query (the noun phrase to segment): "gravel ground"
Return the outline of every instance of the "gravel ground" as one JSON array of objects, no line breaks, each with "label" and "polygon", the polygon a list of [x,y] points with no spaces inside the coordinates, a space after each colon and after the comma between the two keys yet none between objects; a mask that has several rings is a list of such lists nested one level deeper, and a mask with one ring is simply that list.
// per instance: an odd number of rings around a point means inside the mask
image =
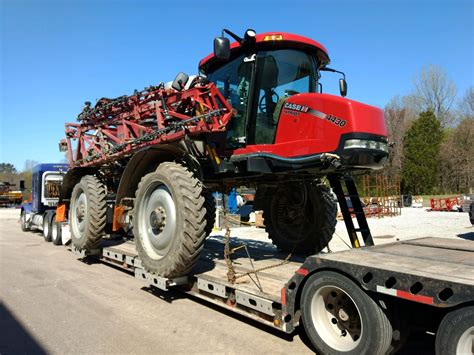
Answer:
[{"label": "gravel ground", "polygon": [[[463,238],[463,239],[474,240],[474,228],[470,223],[468,213],[452,212],[430,212],[425,209],[415,208],[403,208],[400,216],[378,218],[374,217],[368,218],[368,222],[374,239],[374,244],[381,244],[424,237]],[[350,244],[344,222],[341,220],[337,222],[336,231],[330,244],[330,248],[333,252],[347,249]],[[242,227],[233,229],[231,235],[245,239],[256,239],[262,241],[268,241],[267,235],[263,228],[247,227]],[[223,234],[222,231],[214,232],[215,235]]]}]

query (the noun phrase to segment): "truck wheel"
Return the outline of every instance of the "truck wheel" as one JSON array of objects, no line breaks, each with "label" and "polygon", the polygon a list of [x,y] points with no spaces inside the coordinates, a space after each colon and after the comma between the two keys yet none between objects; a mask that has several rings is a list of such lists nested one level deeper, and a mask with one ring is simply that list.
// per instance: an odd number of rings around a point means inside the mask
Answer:
[{"label": "truck wheel", "polygon": [[30,230],[30,227],[29,229],[28,224],[26,218],[26,214],[24,210],[23,212],[22,210],[20,218],[21,228],[23,232],[26,232]]},{"label": "truck wheel", "polygon": [[435,350],[437,355],[451,355],[472,354],[474,350],[474,306],[470,306],[468,307],[461,308],[447,314],[441,322],[436,335]]},{"label": "truck wheel", "polygon": [[71,239],[74,246],[80,250],[90,250],[97,249],[100,243],[102,237],[105,233],[106,219],[106,187],[97,177],[90,175],[85,175],[74,188],[71,197],[71,203],[69,211],[69,219],[71,227]]},{"label": "truck wheel", "polygon": [[49,213],[45,213],[43,217],[43,235],[44,239],[46,242],[50,242],[51,240],[51,216],[53,216]]},{"label": "truck wheel", "polygon": [[202,186],[200,181],[194,177],[192,173],[183,166],[173,162],[163,162],[155,171],[144,176],[138,186],[135,203],[134,214],[134,231],[136,248],[144,268],[149,271],[164,277],[179,277],[187,274],[195,264],[203,247],[203,243],[206,236],[206,214],[205,199],[202,193]]},{"label": "truck wheel", "polygon": [[309,277],[304,286],[301,298],[301,306],[303,326],[311,342],[320,353],[325,354],[385,354],[389,349],[392,339],[392,328],[390,322],[385,314],[375,301],[371,298],[357,285],[347,277],[331,271],[322,271]]},{"label": "truck wheel", "polygon": [[62,236],[61,223],[55,221],[56,216],[54,214],[52,218],[51,229],[51,240],[54,245],[62,245]]},{"label": "truck wheel", "polygon": [[312,254],[317,253],[327,246],[333,235],[336,224],[337,205],[328,189],[324,186],[314,186],[309,183],[290,183],[280,185],[275,188],[262,189],[262,193],[257,192],[258,205],[262,206],[265,227],[269,237],[277,248],[282,251],[303,254]]}]

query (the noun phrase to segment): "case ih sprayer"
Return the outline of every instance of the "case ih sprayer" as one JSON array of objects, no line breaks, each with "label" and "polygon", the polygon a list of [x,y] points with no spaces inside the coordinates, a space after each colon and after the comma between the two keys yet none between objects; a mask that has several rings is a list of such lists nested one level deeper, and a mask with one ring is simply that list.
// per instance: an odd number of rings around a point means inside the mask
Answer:
[{"label": "case ih sprayer", "polygon": [[[88,101],[75,123],[66,124],[66,139],[59,144],[69,153],[70,169],[64,179],[60,200],[68,210],[73,244],[79,249],[91,250],[97,247],[109,224],[112,230],[127,229],[132,226],[137,250],[145,268],[161,276],[175,277],[187,274],[197,259],[206,236],[211,230],[215,214],[209,191],[222,190],[237,185],[256,186],[256,208],[263,209],[269,238],[283,251],[311,254],[321,251],[331,239],[336,223],[336,204],[321,180],[325,175],[356,170],[381,168],[387,157],[387,137],[382,110],[352,100],[321,93],[318,81],[323,71],[335,71],[327,67],[329,59],[326,49],[314,40],[291,34],[257,34],[249,29],[243,39],[226,30],[236,41],[231,45],[226,37],[215,38],[214,52],[199,63],[199,75],[191,78],[181,72],[171,85],[160,84],[135,93],[113,99],[101,98],[93,108]],[[107,221],[107,210],[113,205],[113,220]],[[345,96],[346,87],[345,80],[341,79],[341,95]]]},{"label": "case ih sprayer", "polygon": [[[199,75],[192,77],[180,73],[172,83],[149,87],[132,95],[112,99],[102,98],[93,106],[87,102],[76,123],[66,124],[66,138],[60,144],[61,149],[68,152],[70,163],[62,182],[57,210],[22,210],[22,227],[44,230],[45,239],[51,229],[66,243],[69,226],[72,242],[71,250],[81,258],[94,257],[124,270],[164,291],[172,287],[287,333],[302,325],[317,352],[323,354],[384,354],[397,352],[412,330],[436,333],[436,354],[471,353],[474,342],[474,248],[470,241],[441,238],[424,238],[374,246],[372,238],[351,173],[381,168],[387,157],[387,139],[382,110],[344,98],[347,84],[340,78],[341,97],[323,94],[319,80],[323,72],[339,72],[330,68],[326,49],[318,43],[300,36],[283,33],[256,34],[248,29],[243,39],[224,29],[235,41],[232,45],[224,36],[214,39],[214,52],[199,63]],[[255,240],[233,241],[228,228],[224,238],[212,236],[203,242],[213,226],[215,214],[211,191],[227,191],[238,184],[256,188],[255,208],[264,211],[267,234],[278,249]],[[337,197],[353,249],[334,253],[319,253],[329,242],[335,229],[336,203],[325,183],[327,179]],[[33,202],[45,195],[49,182],[36,174],[38,193],[33,195]]]}]

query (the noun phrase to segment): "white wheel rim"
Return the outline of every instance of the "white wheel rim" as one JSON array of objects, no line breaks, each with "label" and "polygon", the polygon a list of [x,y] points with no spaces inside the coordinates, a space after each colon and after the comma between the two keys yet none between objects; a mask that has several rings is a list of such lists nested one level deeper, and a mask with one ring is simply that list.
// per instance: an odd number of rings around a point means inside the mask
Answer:
[{"label": "white wheel rim", "polygon": [[459,355],[474,354],[474,326],[469,328],[461,335],[461,336],[457,345],[456,350],[456,354]]},{"label": "white wheel rim", "polygon": [[51,236],[53,241],[57,241],[56,240],[58,236],[58,227],[57,223],[52,222],[54,223],[52,225]]},{"label": "white wheel rim", "polygon": [[71,224],[75,235],[80,238],[84,235],[86,227],[86,219],[88,211],[88,203],[87,198],[85,193],[81,190],[80,194],[76,198],[72,207],[71,212]]},{"label": "white wheel rim", "polygon": [[44,217],[43,224],[43,235],[46,239],[48,237],[49,231],[49,224],[47,219],[45,218]]},{"label": "white wheel rim", "polygon": [[353,299],[343,290],[335,286],[322,286],[313,296],[311,302],[311,316],[313,324],[319,335],[327,344],[335,350],[343,352],[354,350],[360,342],[363,331],[363,327],[359,310]]},{"label": "white wheel rim", "polygon": [[139,211],[137,223],[139,228],[141,239],[148,256],[155,260],[161,259],[166,253],[172,244],[176,230],[176,207],[171,193],[167,187],[159,182],[157,182],[150,185],[146,190],[139,206]]}]

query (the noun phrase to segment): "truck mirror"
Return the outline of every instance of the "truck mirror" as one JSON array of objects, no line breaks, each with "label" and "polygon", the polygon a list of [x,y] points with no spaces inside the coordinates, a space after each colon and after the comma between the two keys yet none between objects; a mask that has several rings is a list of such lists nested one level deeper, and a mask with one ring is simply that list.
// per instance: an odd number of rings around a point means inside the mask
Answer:
[{"label": "truck mirror", "polygon": [[340,79],[339,80],[340,95],[343,97],[345,97],[347,94],[347,81],[346,83],[345,79],[342,78]]},{"label": "truck mirror", "polygon": [[185,87],[189,79],[189,77],[186,73],[180,72],[176,77],[173,82],[171,86],[172,86],[172,88],[178,91],[182,91]]},{"label": "truck mirror", "polygon": [[62,152],[66,152],[68,151],[67,142],[65,140],[61,140],[59,144],[59,151]]},{"label": "truck mirror", "polygon": [[26,189],[25,186],[25,182],[24,180],[20,180],[20,184],[19,184],[21,192],[22,191]]},{"label": "truck mirror", "polygon": [[228,38],[222,37],[216,37],[214,40],[214,54],[218,59],[227,60],[230,58],[230,42]]}]

